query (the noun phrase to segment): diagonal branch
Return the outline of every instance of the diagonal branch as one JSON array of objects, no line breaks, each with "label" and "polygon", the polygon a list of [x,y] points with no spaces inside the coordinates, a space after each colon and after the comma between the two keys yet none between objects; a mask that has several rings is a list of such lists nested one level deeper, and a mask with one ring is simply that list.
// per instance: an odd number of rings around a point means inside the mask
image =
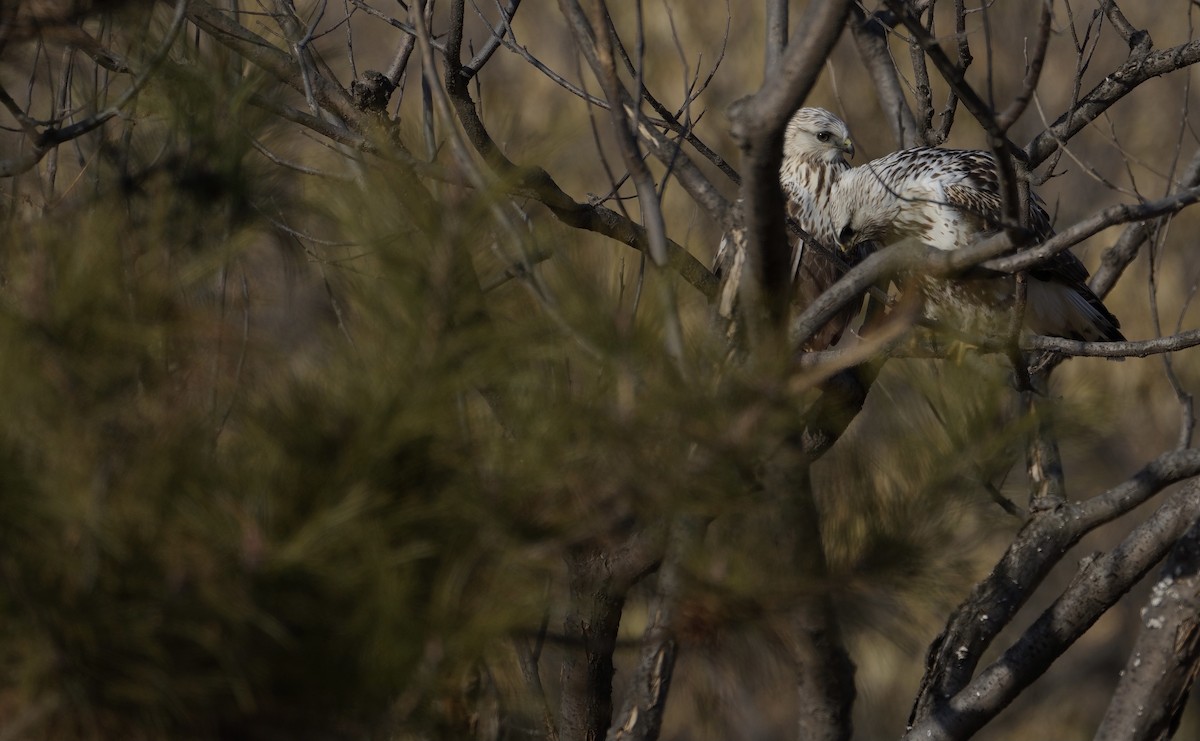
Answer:
[{"label": "diagonal branch", "polygon": [[981,263],[986,268],[1002,272],[1013,273],[1028,269],[1113,225],[1139,221],[1177,212],[1200,200],[1200,185],[1178,191],[1164,199],[1136,204],[1121,204],[1109,207],[1087,218],[1060,232],[1040,245],[1009,256],[994,259]]},{"label": "diagonal branch", "polygon": [[1036,136],[1024,149],[1031,169],[1040,164],[1069,139],[1103,113],[1116,102],[1148,80],[1200,62],[1200,40],[1194,40],[1168,49],[1153,52],[1137,47],[1126,62],[1108,75],[1074,106],[1062,115],[1048,128]]},{"label": "diagonal branch", "polygon": [[1088,532],[1130,511],[1170,484],[1200,475],[1200,450],[1186,450],[1164,454],[1147,465],[1125,482],[1093,498],[1036,513],[1022,528],[987,578],[977,584],[970,595],[953,613],[942,632],[931,645],[921,687],[908,724],[923,727],[968,684],[984,652],[1002,629],[1006,626],[1055,564]]},{"label": "diagonal branch", "polygon": [[1151,591],[1151,598],[1141,613],[1141,630],[1095,737],[1096,741],[1148,741],[1170,737],[1178,726],[1189,692],[1200,668],[1200,524],[1194,526],[1177,542]]},{"label": "diagonal branch", "polygon": [[1194,483],[1168,499],[1147,521],[1134,529],[1112,552],[1097,557],[1084,559],[1075,578],[1063,593],[1004,654],[946,703],[939,705],[930,716],[912,727],[904,738],[910,741],[922,740],[945,741],[968,738],[997,714],[1038,677],[1102,615],[1159,561],[1200,515],[1200,485]]},{"label": "diagonal branch", "polygon": [[[646,228],[602,205],[577,203],[540,167],[522,167],[509,160],[489,134],[476,109],[465,78],[458,74],[447,74],[446,87],[449,98],[467,139],[500,180],[515,195],[531,198],[545,205],[562,222],[573,227],[601,234],[648,254],[651,244]],[[667,264],[707,298],[715,298],[719,281],[709,270],[684,248],[671,240],[666,240]]]},{"label": "diagonal branch", "polygon": [[[1125,229],[1115,244],[1104,252],[1100,266],[1089,282],[1089,286],[1101,297],[1105,296],[1113,287],[1124,271],[1137,255],[1141,247],[1153,232],[1165,224],[1170,215],[1154,221],[1149,220],[1136,222]],[[1200,150],[1196,151],[1185,170],[1174,191],[1200,186]]]}]

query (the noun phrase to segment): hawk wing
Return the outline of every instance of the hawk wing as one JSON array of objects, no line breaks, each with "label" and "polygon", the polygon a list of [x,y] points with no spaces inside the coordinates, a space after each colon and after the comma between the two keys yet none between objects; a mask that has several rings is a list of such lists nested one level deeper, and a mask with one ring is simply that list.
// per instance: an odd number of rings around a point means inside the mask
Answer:
[{"label": "hawk wing", "polygon": [[[793,272],[793,304],[802,310],[814,301],[837,281],[855,261],[852,255],[842,256],[829,247],[821,244],[810,237],[792,236]],[[805,351],[818,351],[827,349],[837,342],[858,313],[860,302],[851,301],[814,334],[804,346]],[[801,224],[807,223],[794,200],[789,199],[787,209],[789,218]]]},{"label": "hawk wing", "polygon": [[[915,237],[943,249],[958,249],[999,230],[1004,218],[997,163],[989,151],[918,148],[898,152],[864,166],[874,174],[876,198],[892,201],[895,215],[874,228],[887,227],[897,236]],[[1038,333],[1085,339],[1123,340],[1117,319],[1087,285],[1088,272],[1080,260],[1066,250],[1031,268],[1027,326]],[[1055,233],[1041,198],[1030,192],[1027,223],[1039,242],[1047,239]],[[991,271],[975,270],[967,272],[966,278],[1000,277]]]},{"label": "hawk wing", "polygon": [[[998,231],[1002,218],[1003,203],[999,191],[999,178],[995,161],[991,153],[979,151],[940,150],[963,153],[957,159],[965,172],[964,180],[945,187],[946,201],[965,214],[971,214],[980,220],[979,229],[981,235]],[[1089,273],[1080,259],[1065,249],[1033,267],[1028,273],[1032,279],[1060,289],[1058,293],[1071,303],[1083,302],[1086,306],[1075,307],[1089,316],[1096,333],[1094,338],[1120,342],[1125,339],[1119,330],[1119,321],[1087,285]],[[1050,217],[1039,197],[1031,192],[1029,196],[1028,226],[1039,242],[1047,240],[1055,234]],[[1066,330],[1080,339],[1086,339],[1084,331]]]}]

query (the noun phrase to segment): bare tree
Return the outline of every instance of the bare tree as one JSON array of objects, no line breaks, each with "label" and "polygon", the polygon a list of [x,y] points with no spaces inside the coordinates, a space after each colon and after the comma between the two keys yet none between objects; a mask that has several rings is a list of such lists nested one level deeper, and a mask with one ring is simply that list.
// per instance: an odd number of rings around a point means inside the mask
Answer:
[{"label": "bare tree", "polygon": [[[1200,454],[1193,446],[1197,286],[1187,227],[1171,228],[1200,197],[1200,161],[1186,70],[1200,60],[1191,3],[1125,12],[1112,0],[969,5],[916,0],[713,3],[558,1],[556,10],[519,1],[182,0],[160,3],[13,3],[0,4],[0,94],[8,247],[0,270],[14,337],[46,337],[36,360],[69,400],[128,388],[123,404],[175,408],[205,433],[199,447],[230,475],[203,504],[242,529],[236,569],[248,579],[321,539],[280,536],[271,505],[234,498],[256,455],[291,433],[257,421],[285,376],[300,419],[330,419],[334,430],[277,466],[288,471],[328,455],[337,486],[330,522],[361,490],[402,491],[409,472],[432,488],[403,501],[429,519],[483,510],[498,526],[427,543],[414,525],[411,553],[378,535],[387,563],[437,562],[412,580],[421,615],[381,693],[362,692],[353,714],[316,721],[324,706],[274,700],[255,673],[228,659],[230,709],[196,734],[270,738],[275,731],[330,736],[588,739],[853,737],[855,719],[904,739],[959,739],[1042,730],[1060,695],[1029,690],[1102,620],[1136,622],[1136,642],[1105,647],[1106,658],[1129,653],[1096,689],[1094,715],[1057,730],[1103,738],[1167,738],[1189,722],[1185,703],[1197,670],[1196,579]],[[838,109],[869,153],[953,143],[995,153],[1007,218],[1000,234],[948,254],[923,245],[891,246],[856,262],[820,244],[844,274],[812,301],[798,301],[791,268],[799,226],[788,222],[779,177],[785,124],[806,103]],[[1023,334],[1017,353],[975,337],[967,359],[947,357],[944,329],[915,321],[900,289],[908,275],[1016,274],[1090,240],[1104,246],[1090,284],[1138,340],[1098,343]],[[1,703],[15,733],[82,738],[167,728],[194,717],[209,695],[174,690],[157,705],[130,690],[123,705],[84,681],[75,689]],[[156,326],[146,359],[112,376],[81,373],[66,352],[74,336],[105,337],[103,318],[65,288],[85,279],[107,286],[133,326]],[[31,579],[5,564],[4,600],[47,636],[61,665],[91,670]],[[110,233],[115,262],[79,279],[49,233],[57,222]],[[881,650],[871,633],[897,632],[887,651],[910,658],[886,680],[909,688],[907,720],[895,699],[858,698],[856,670]],[[81,453],[97,492],[137,471],[117,443]],[[801,351],[823,325],[869,297],[860,330],[831,349]],[[290,643],[287,588],[259,614],[220,617]],[[1058,234],[1032,245],[1021,225],[1033,186],[1052,204]],[[166,415],[145,429],[96,418],[97,437],[161,438]],[[354,476],[414,451],[427,463],[362,483]],[[44,429],[15,454],[14,460],[51,460],[56,438]],[[391,411],[368,388],[398,381],[415,390]],[[1136,423],[1106,417],[1104,398],[1136,387],[1143,401],[1106,399],[1110,410],[1147,409]],[[341,383],[361,390],[361,405],[337,425]],[[197,577],[183,565],[165,575],[166,593]],[[406,452],[370,451],[400,428]],[[344,459],[330,452],[361,436],[364,453]],[[59,675],[30,659],[37,687]],[[923,669],[911,662],[914,641],[929,645]],[[151,489],[188,476],[135,478]],[[513,616],[488,582],[505,585]]]}]

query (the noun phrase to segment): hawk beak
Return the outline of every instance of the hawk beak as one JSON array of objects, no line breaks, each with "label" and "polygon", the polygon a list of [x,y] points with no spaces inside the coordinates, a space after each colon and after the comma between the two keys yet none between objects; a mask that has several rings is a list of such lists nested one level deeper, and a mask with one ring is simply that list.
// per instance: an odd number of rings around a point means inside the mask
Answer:
[{"label": "hawk beak", "polygon": [[848,137],[842,141],[841,149],[851,158],[853,158],[855,151],[853,143]]},{"label": "hawk beak", "polygon": [[855,231],[848,223],[840,231],[837,238],[838,246],[843,252],[847,252],[854,246],[855,236]]}]

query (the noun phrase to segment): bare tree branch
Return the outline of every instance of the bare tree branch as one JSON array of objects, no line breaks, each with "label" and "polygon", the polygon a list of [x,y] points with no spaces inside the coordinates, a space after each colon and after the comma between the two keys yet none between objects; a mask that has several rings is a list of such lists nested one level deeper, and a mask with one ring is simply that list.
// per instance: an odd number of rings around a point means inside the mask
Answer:
[{"label": "bare tree branch", "polygon": [[880,105],[892,130],[893,139],[900,148],[911,148],[924,144],[921,132],[906,98],[887,41],[887,28],[876,15],[867,15],[857,3],[851,7],[850,29],[858,52],[872,79]]},{"label": "bare tree branch", "polygon": [[[946,703],[936,707],[930,717],[913,725],[904,738],[909,741],[920,739],[947,740],[968,738],[1014,699],[1018,693],[1039,676],[1118,599],[1143,577],[1167,552],[1200,515],[1200,486],[1193,483],[1169,499],[1145,522],[1136,528],[1111,553],[1084,559],[1076,577],[1063,593],[1005,653]],[[994,618],[988,614],[985,622]]]},{"label": "bare tree branch", "polygon": [[1036,136],[1024,149],[1031,169],[1040,164],[1058,148],[1061,142],[1069,139],[1098,117],[1116,102],[1134,90],[1147,80],[1200,62],[1200,40],[1195,40],[1162,51],[1142,53],[1140,46],[1133,52],[1128,60],[1105,78],[1068,111],[1060,116],[1049,128]]},{"label": "bare tree branch", "polygon": [[[609,14],[603,0],[592,0],[590,17],[592,34],[588,33],[583,10],[575,0],[559,0],[563,15],[568,16],[578,47],[591,47],[591,52],[584,55],[593,65],[593,71],[600,82],[610,103],[614,131],[621,154],[635,187],[642,218],[646,225],[650,257],[659,268],[668,266],[666,226],[653,177],[641,156],[634,131],[638,115],[636,107],[629,109],[626,102],[628,95],[620,84],[616,66]],[[662,287],[666,308],[666,348],[682,375],[687,375],[683,357],[683,335],[673,288],[669,282],[663,282]]]},{"label": "bare tree branch", "polygon": [[649,607],[650,618],[642,642],[641,656],[622,707],[607,735],[608,741],[654,741],[659,735],[678,648],[677,623],[679,619],[678,608],[685,588],[686,562],[701,542],[708,520],[694,515],[680,515],[672,524],[662,562],[658,571],[655,592]]},{"label": "bare tree branch", "polygon": [[971,594],[956,610],[941,633],[931,646],[920,691],[908,725],[936,732],[938,712],[967,686],[983,653],[1053,567],[1087,532],[1128,512],[1168,485],[1200,474],[1200,451],[1188,450],[1164,454],[1122,484],[1090,499],[1038,512],[1024,525],[988,577],[975,586]]},{"label": "bare tree branch", "polygon": [[501,8],[501,16],[499,28],[493,28],[491,36],[480,51],[467,63],[463,67],[463,74],[469,78],[477,74],[502,44],[505,36],[510,31],[510,25],[518,9],[521,0],[508,0],[508,6]]},{"label": "bare tree branch", "polygon": [[[62,127],[51,126],[33,135],[30,150],[15,158],[0,161],[0,178],[12,177],[32,169],[47,153],[62,143],[73,140],[98,128],[117,115],[134,100],[162,64],[183,27],[189,0],[177,0],[174,15],[163,41],[147,60],[143,69],[113,104],[81,121]],[[9,95],[0,88],[1,99],[30,135],[36,130],[31,119],[19,109]]]},{"label": "bare tree branch", "polygon": [[1200,526],[1193,524],[1186,534],[1177,542],[1152,588],[1149,603],[1141,610],[1141,630],[1095,737],[1095,741],[1149,741],[1171,737],[1177,728],[1190,690],[1200,668],[1200,551]]},{"label": "bare tree branch", "polygon": [[[1101,297],[1105,296],[1115,285],[1124,271],[1137,255],[1141,247],[1156,228],[1161,228],[1168,220],[1161,216],[1157,221],[1139,221],[1126,228],[1113,246],[1104,251],[1101,261],[1101,265],[1089,282],[1089,286]],[[1176,193],[1180,190],[1200,186],[1200,149],[1193,156],[1179,182],[1173,189]]]},{"label": "bare tree branch", "polygon": [[1122,204],[1110,207],[1069,227],[1040,245],[1005,257],[992,259],[981,263],[986,268],[1003,272],[1013,273],[1030,268],[1042,261],[1080,242],[1113,225],[1143,220],[1177,212],[1187,206],[1200,201],[1200,185],[1181,190],[1166,198],[1139,204]]},{"label": "bare tree branch", "polygon": [[[569,226],[596,232],[647,253],[649,249],[649,238],[644,227],[603,206],[578,203],[565,193],[544,169],[537,167],[519,167],[505,156],[488,133],[476,110],[465,79],[458,75],[448,75],[446,81],[451,102],[468,139],[487,164],[494,170],[500,182],[507,183],[514,194],[532,198],[547,206],[558,219]],[[715,297],[719,282],[708,269],[676,242],[667,240],[667,264],[708,298]]]},{"label": "bare tree branch", "polygon": [[1033,97],[1040,79],[1049,41],[1052,23],[1051,0],[1043,0],[1039,17],[1034,51],[1029,59],[1021,90],[1008,107],[996,116],[997,124],[1001,130],[1008,131],[1024,112]]},{"label": "bare tree branch", "polygon": [[1178,351],[1200,345],[1200,330],[1189,330],[1171,335],[1143,341],[1109,342],[1090,342],[1037,335],[1023,338],[1021,342],[1022,349],[1054,352],[1072,356],[1117,358],[1132,357],[1146,357],[1152,355]]},{"label": "bare tree branch", "polygon": [[768,76],[780,65],[788,40],[788,17],[789,13],[788,0],[765,0],[765,18],[766,24],[764,50],[764,75]]}]

